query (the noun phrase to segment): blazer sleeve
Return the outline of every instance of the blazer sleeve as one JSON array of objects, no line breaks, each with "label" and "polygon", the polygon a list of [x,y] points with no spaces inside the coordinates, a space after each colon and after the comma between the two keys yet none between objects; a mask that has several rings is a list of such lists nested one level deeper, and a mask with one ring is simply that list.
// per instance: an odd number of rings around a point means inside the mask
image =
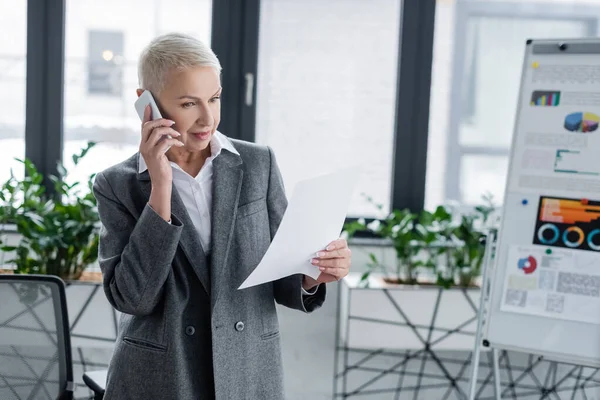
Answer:
[{"label": "blazer sleeve", "polygon": [[137,221],[115,195],[110,183],[102,172],[96,177],[93,188],[97,203],[101,226],[99,242],[99,264],[103,274],[103,284],[107,298],[114,308],[124,313],[141,316],[151,314],[161,299],[164,285],[171,270],[171,264],[176,252],[183,225],[173,214],[170,223],[161,218],[147,203]]},{"label": "blazer sleeve", "polygon": [[[276,302],[284,306],[306,312],[311,312],[319,308],[324,303],[326,296],[326,284],[320,284],[314,294],[304,295],[302,289],[303,274],[297,274],[274,281],[274,294]],[[270,159],[269,182],[267,197],[267,201],[271,239],[274,237],[283,217],[287,205],[287,201],[283,181],[272,148],[268,148]]]}]

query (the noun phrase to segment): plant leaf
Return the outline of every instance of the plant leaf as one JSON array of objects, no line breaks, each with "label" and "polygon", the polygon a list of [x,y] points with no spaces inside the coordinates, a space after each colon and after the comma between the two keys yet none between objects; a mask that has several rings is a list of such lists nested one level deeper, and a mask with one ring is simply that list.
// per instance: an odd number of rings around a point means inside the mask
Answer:
[{"label": "plant leaf", "polygon": [[370,274],[370,271],[367,271],[365,272],[361,275],[360,282],[367,281]]},{"label": "plant leaf", "polygon": [[375,264],[378,264],[378,262],[377,258],[374,253],[369,253],[369,257],[371,261]]}]

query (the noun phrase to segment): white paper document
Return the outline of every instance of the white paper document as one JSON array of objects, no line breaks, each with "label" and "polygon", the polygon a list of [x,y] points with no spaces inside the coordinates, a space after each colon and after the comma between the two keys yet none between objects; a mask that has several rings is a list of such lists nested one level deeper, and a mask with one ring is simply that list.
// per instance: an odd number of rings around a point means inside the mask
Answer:
[{"label": "white paper document", "polygon": [[505,278],[501,310],[506,311],[558,319],[600,324],[600,256],[595,252],[589,251],[513,245],[509,247],[508,272]]},{"label": "white paper document", "polygon": [[316,279],[321,271],[315,266],[311,264],[311,259],[315,257],[317,252],[324,249],[331,242],[339,238],[342,229],[358,175],[358,168],[355,167],[299,182],[295,187],[282,220],[275,236],[270,246],[259,264],[246,280],[242,284],[239,289],[247,288],[295,274],[304,274]]}]

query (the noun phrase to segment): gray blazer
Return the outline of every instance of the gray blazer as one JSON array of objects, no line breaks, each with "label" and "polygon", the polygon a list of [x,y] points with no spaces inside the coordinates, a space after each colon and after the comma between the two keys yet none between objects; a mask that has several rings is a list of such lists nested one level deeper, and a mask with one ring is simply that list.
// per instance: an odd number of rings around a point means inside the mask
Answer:
[{"label": "gray blazer", "polygon": [[214,160],[211,259],[205,256],[193,224],[175,188],[172,197],[172,224],[165,222],[147,204],[151,189],[148,172],[138,173],[138,154],[96,176],[94,187],[102,226],[99,254],[106,296],[114,308],[122,312],[119,333],[109,369],[105,400],[138,399],[184,400],[189,399],[284,399],[279,330],[275,302],[305,312],[310,312],[320,307],[325,299],[325,285],[321,284],[314,296],[301,295],[302,276],[298,275],[243,290],[236,289],[259,263],[275,234],[287,205],[283,184],[273,153],[268,147],[232,139],[239,156],[225,150]]}]

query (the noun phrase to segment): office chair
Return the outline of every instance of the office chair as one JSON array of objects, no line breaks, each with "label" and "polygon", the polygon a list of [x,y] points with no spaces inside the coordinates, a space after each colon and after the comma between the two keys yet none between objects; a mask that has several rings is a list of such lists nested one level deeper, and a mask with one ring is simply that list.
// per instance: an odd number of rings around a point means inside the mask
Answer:
[{"label": "office chair", "polygon": [[[74,388],[69,323],[64,282],[56,276],[42,275],[8,275],[0,274],[0,400],[72,400]],[[83,379],[86,384],[94,393],[94,400],[103,400],[107,370],[85,372]]]},{"label": "office chair", "polygon": [[94,392],[94,400],[102,400],[104,395],[105,391],[107,376],[107,370],[101,370],[97,371],[89,371],[83,374],[83,380],[87,387]]},{"label": "office chair", "polygon": [[73,399],[74,386],[69,326],[64,282],[59,277],[43,275],[8,275],[0,274],[0,399],[5,400],[69,400]]}]

